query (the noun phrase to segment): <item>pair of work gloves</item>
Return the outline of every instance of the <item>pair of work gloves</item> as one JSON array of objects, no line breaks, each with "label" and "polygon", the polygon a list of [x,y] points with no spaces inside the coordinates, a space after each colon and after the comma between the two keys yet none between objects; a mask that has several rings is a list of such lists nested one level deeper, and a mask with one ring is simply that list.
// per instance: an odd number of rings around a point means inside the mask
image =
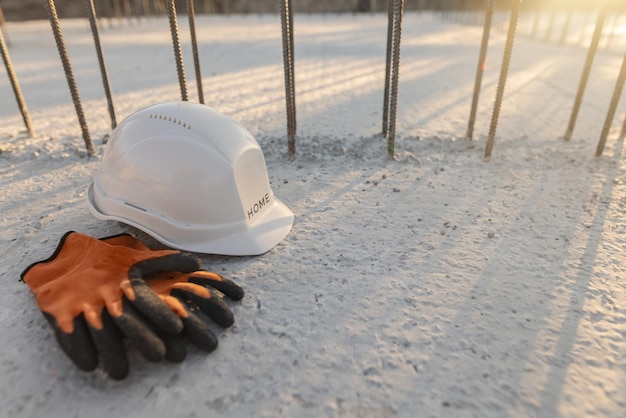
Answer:
[{"label": "pair of work gloves", "polygon": [[57,340],[65,353],[82,370],[91,371],[100,366],[112,379],[124,379],[129,371],[126,342],[133,346],[149,361],[182,361],[186,355],[184,336],[201,349],[210,352],[217,347],[217,338],[208,325],[208,317],[223,328],[233,325],[234,317],[221,296],[211,291],[216,289],[233,300],[240,300],[244,294],[243,288],[215,273],[202,270],[199,259],[176,250],[152,250],[139,240],[126,234],[100,239],[74,232],[64,234],[52,257],[28,266],[20,276],[35,294],[38,306],[54,330]]}]

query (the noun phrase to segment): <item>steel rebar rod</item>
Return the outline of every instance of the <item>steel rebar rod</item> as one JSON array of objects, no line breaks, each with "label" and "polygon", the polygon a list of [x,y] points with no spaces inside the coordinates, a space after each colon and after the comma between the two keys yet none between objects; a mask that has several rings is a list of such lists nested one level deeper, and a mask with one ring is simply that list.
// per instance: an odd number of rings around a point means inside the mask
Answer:
[{"label": "steel rebar rod", "polygon": [[[295,135],[297,128],[296,110],[295,103],[295,62],[294,47],[295,49],[294,37],[293,22],[294,18],[292,2],[293,1],[289,0],[288,14],[289,28],[289,52],[291,60],[290,72],[290,77],[292,81],[291,98],[291,102],[294,104],[291,108],[292,114],[292,126],[293,132],[292,136],[295,141]],[[295,153],[295,142],[292,146]]]},{"label": "steel rebar rod", "polygon": [[0,30],[3,34],[5,41],[6,46],[11,46],[11,42],[8,34],[8,30],[6,28],[6,22],[3,11],[1,5],[0,6]]},{"label": "steel rebar rod", "polygon": [[625,53],[610,103],[599,141],[597,146],[595,155],[599,157],[602,153],[605,146],[608,135],[622,92],[626,78],[626,51]]},{"label": "steel rebar rod", "polygon": [[400,52],[401,38],[402,20],[404,8],[404,0],[394,0],[394,4],[393,19],[394,23],[393,28],[393,35],[394,39],[393,46],[392,69],[390,90],[389,123],[389,128],[387,133],[388,153],[389,157],[393,159],[395,155],[395,138],[397,111],[399,80]]},{"label": "steel rebar rod", "polygon": [[80,99],[75,79],[73,74],[69,57],[66,49],[54,0],[46,0],[45,4],[48,14],[54,36],[57,47],[62,63],[64,71],[75,109],[81,129],[88,156],[93,156],[95,152],[88,129],[86,120]]},{"label": "steel rebar rod", "polygon": [[101,45],[97,23],[96,11],[93,0],[85,0],[90,26],[95,46],[101,74],[103,86],[107,100],[109,113],[111,121],[111,128],[114,129],[117,125],[112,95],[107,70]]},{"label": "steel rebar rod", "polygon": [[181,95],[181,99],[184,101],[188,101],[188,97],[186,83],[183,60],[182,52],[179,34],[177,19],[176,9],[174,0],[167,0],[167,7],[169,22],[176,65]]},{"label": "steel rebar rod", "polygon": [[2,31],[0,31],[0,53],[4,62],[6,70],[10,80],[18,106],[22,115],[23,121],[30,136],[34,138],[34,131],[26,103],[23,96],[16,73],[12,64]]},{"label": "steel rebar rod", "polygon": [[520,11],[522,0],[514,0],[513,7],[511,13],[505,46],[502,61],[496,95],[489,132],[484,154],[484,158],[490,158],[492,151],[494,141],[504,92],[515,38],[517,23]]},{"label": "steel rebar rod", "polygon": [[393,14],[394,0],[388,0],[388,6],[387,15],[388,13],[387,32],[386,59],[384,93],[383,104],[382,127],[382,133],[386,138],[389,125],[389,97],[391,74],[392,51],[393,47]]},{"label": "steel rebar rod", "polygon": [[589,47],[579,85],[574,104],[566,131],[564,137],[565,140],[570,140],[572,136],[586,87],[593,62],[601,36],[606,14],[606,8],[601,6],[597,19],[592,39]]},{"label": "steel rebar rod", "polygon": [[619,136],[619,140],[623,140],[626,139],[626,117],[625,115],[621,131]]},{"label": "steel rebar rod", "polygon": [[286,101],[287,126],[288,140],[288,153],[292,158],[295,154],[296,112],[295,93],[295,70],[293,38],[293,14],[291,0],[281,0],[280,7],[282,35],[285,85]]},{"label": "steel rebar rod", "polygon": [[480,92],[485,65],[486,57],[488,46],[495,0],[488,0],[484,18],[483,31],[475,80],[474,89],[466,137],[471,141],[473,137],[474,128],[476,115]]},{"label": "steel rebar rod", "polygon": [[202,80],[199,56],[197,40],[195,26],[195,9],[193,0],[186,0],[186,10],[188,15],[189,25],[191,37],[192,49],[198,94],[199,102],[204,104],[204,97],[203,93]]}]

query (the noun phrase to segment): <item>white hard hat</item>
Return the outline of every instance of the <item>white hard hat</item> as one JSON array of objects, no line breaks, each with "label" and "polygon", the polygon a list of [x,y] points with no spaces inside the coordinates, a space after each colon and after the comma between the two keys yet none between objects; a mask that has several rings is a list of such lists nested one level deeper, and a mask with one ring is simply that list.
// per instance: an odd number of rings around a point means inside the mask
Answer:
[{"label": "white hard hat", "polygon": [[188,102],[169,102],[152,106],[134,113],[119,124],[112,132],[100,168],[88,189],[88,200],[92,213],[99,219],[120,221],[142,230],[169,247],[195,252],[228,255],[258,255],[266,252],[279,243],[289,233],[295,216],[271,191],[263,152],[254,137],[238,122],[205,105]]}]

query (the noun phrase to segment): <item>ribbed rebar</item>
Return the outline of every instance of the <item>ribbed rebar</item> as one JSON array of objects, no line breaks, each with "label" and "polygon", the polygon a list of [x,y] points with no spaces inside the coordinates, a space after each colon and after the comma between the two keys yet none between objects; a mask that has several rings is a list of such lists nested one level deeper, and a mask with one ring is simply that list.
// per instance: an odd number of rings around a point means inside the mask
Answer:
[{"label": "ribbed rebar", "polygon": [[393,35],[394,39],[393,46],[392,69],[390,93],[389,126],[387,134],[388,153],[389,157],[393,159],[395,155],[395,136],[397,113],[398,92],[399,82],[400,51],[401,37],[402,21],[404,6],[404,0],[394,0],[393,23]]},{"label": "ribbed rebar", "polygon": [[626,117],[625,115],[621,131],[619,136],[619,140],[624,140],[626,137]]},{"label": "ribbed rebar", "polygon": [[5,41],[6,46],[11,46],[11,42],[8,34],[8,30],[6,28],[6,23],[5,19],[1,5],[0,6],[0,30],[3,34]]},{"label": "ribbed rebar", "polygon": [[[289,54],[291,62],[290,69],[290,75],[292,88],[291,89],[291,99],[292,105],[291,109],[292,115],[292,127],[293,131],[292,136],[295,140],[295,136],[297,128],[296,108],[295,93],[295,59],[294,50],[295,46],[294,39],[294,31],[293,24],[294,16],[292,2],[293,1],[289,0],[288,8],[289,34]],[[293,150],[295,153],[295,142],[292,145]],[[227,0],[226,2],[228,5],[229,1]]]},{"label": "ribbed rebar", "polygon": [[28,110],[11,60],[9,54],[8,49],[3,36],[2,31],[0,31],[0,53],[4,62],[6,70],[8,75],[24,122],[28,132],[31,137],[34,137],[34,131]]},{"label": "ribbed rebar", "polygon": [[485,13],[483,31],[475,80],[474,89],[466,137],[471,141],[473,137],[474,128],[477,109],[485,65],[486,57],[488,46],[495,0],[488,0]]},{"label": "ribbed rebar", "polygon": [[95,152],[90,136],[75,80],[63,38],[54,0],[46,0],[45,3],[58,51],[60,56],[75,109],[81,129],[88,156],[93,156]]},{"label": "ribbed rebar", "polygon": [[584,66],[574,104],[566,131],[564,137],[565,140],[570,140],[573,133],[587,83],[593,62],[601,36],[606,14],[606,8],[601,6],[597,19],[591,42],[589,47]]},{"label": "ribbed rebar", "polygon": [[286,105],[288,140],[288,154],[293,157],[295,153],[296,114],[295,93],[295,80],[294,57],[293,34],[293,14],[291,0],[281,0],[280,4],[281,24],[282,31],[283,51],[284,72],[286,97]]},{"label": "ribbed rebar", "polygon": [[626,51],[625,53],[610,103],[599,141],[597,146],[595,156],[601,156],[607,139],[608,135],[622,92],[626,78]]},{"label": "ribbed rebar", "polygon": [[184,101],[188,101],[188,96],[187,92],[185,75],[183,61],[182,51],[180,41],[177,19],[176,9],[174,0],[167,0],[168,16],[172,39],[174,53],[181,95],[181,99]]},{"label": "ribbed rebar", "polygon": [[485,158],[489,158],[491,155],[501,107],[504,92],[515,38],[517,24],[519,16],[522,0],[515,0],[513,4],[509,24],[500,72],[499,83],[498,83],[496,95],[488,137],[484,155]]},{"label": "ribbed rebar", "polygon": [[195,73],[198,93],[199,102],[204,104],[204,97],[203,93],[202,80],[199,56],[196,33],[195,26],[195,9],[193,0],[186,0],[186,9],[188,16],[191,39]]},{"label": "ribbed rebar", "polygon": [[387,15],[388,13],[387,32],[386,59],[385,75],[384,96],[383,101],[382,132],[383,136],[387,136],[389,125],[389,97],[391,74],[392,51],[393,47],[393,20],[394,0],[388,0],[388,6]]},{"label": "ribbed rebar", "polygon": [[106,66],[103,52],[101,46],[97,22],[96,12],[93,0],[85,0],[88,17],[98,59],[102,80],[103,86],[107,100],[108,106],[108,110],[111,120],[111,128],[114,129],[117,125],[112,95]]}]

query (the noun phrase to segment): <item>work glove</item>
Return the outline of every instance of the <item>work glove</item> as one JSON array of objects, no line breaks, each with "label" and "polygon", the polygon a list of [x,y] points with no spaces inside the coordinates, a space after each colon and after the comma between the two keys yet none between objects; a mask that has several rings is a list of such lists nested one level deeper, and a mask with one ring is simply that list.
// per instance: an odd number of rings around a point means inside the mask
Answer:
[{"label": "work glove", "polygon": [[[218,344],[217,338],[210,328],[201,311],[223,328],[231,326],[234,322],[234,317],[231,311],[220,296],[212,292],[211,288],[215,289],[231,299],[237,301],[243,299],[244,291],[240,286],[216,273],[203,270],[198,270],[191,272],[170,271],[155,274],[146,278],[146,282],[150,287],[181,319],[184,325],[183,332],[198,348],[209,352],[214,350]],[[106,244],[121,246],[149,253],[155,253],[141,241],[127,234],[122,234],[117,236],[102,239]],[[167,347],[166,358],[171,361],[182,361],[187,353],[184,344],[178,336],[171,337],[166,335],[161,336]]]},{"label": "work glove", "polygon": [[22,272],[21,278],[35,294],[38,306],[54,330],[58,342],[70,359],[81,369],[87,371],[93,370],[100,364],[106,373],[114,379],[121,379],[127,376],[129,367],[124,344],[124,337],[149,361],[159,361],[166,357],[166,346],[155,330],[161,335],[175,335],[182,331],[184,321],[142,279],[164,271],[187,273],[200,269],[200,260],[175,250],[143,251],[124,246],[112,245],[92,237],[74,232],[68,232],[63,236],[51,258],[32,264]]}]

